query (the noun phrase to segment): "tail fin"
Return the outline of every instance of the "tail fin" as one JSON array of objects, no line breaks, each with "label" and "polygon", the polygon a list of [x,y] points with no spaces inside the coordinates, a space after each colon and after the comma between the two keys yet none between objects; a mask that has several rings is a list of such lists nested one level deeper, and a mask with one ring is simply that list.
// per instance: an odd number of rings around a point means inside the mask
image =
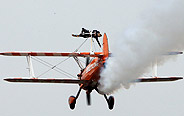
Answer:
[{"label": "tail fin", "polygon": [[109,50],[108,45],[108,41],[106,33],[104,33],[103,40],[103,55],[106,57],[104,58],[109,57]]}]

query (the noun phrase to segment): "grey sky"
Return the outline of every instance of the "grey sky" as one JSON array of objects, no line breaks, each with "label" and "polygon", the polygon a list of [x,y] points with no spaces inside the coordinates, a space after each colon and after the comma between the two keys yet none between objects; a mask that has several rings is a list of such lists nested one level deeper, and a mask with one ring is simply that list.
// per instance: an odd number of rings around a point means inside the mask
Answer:
[{"label": "grey sky", "polygon": [[[53,51],[70,52],[75,50],[84,40],[82,39],[75,39],[71,37],[71,33],[79,33],[82,27],[85,27],[89,29],[99,29],[102,33],[106,31],[111,46],[114,42],[116,37],[120,37],[122,33],[126,28],[134,23],[138,17],[142,17],[141,12],[150,7],[155,2],[152,0],[141,0],[137,1],[131,0],[119,0],[115,1],[111,0],[95,0],[91,1],[83,0],[72,0],[68,1],[60,0],[11,0],[0,0],[0,51]],[[106,102],[102,96],[97,94],[94,90],[92,94],[92,104],[89,108],[86,104],[86,98],[85,93],[83,90],[77,102],[76,109],[72,112],[68,106],[68,97],[77,93],[78,89],[78,85],[57,84],[18,84],[8,83],[1,80],[0,83],[0,114],[4,116],[57,116],[66,115],[70,116],[77,115],[104,115],[109,116],[113,115],[136,116],[167,116],[182,116],[184,113],[184,107],[183,100],[184,96],[183,92],[184,86],[184,82],[180,81],[168,83],[157,83],[137,84],[129,89],[127,90],[122,89],[115,93],[115,107],[113,111],[108,110]],[[0,75],[1,79],[14,76],[28,76],[26,57],[6,57],[0,56]],[[172,75],[184,76],[184,56],[178,56],[176,60],[171,60],[167,63],[159,68],[159,75]],[[74,75],[75,75],[80,71],[73,59],[69,60],[60,67]],[[48,69],[33,60],[36,76]],[[55,78],[54,77],[66,77],[53,71],[44,76]],[[64,59],[65,58],[43,58],[55,64]],[[84,51],[89,51],[89,42],[87,42],[81,50]]]}]

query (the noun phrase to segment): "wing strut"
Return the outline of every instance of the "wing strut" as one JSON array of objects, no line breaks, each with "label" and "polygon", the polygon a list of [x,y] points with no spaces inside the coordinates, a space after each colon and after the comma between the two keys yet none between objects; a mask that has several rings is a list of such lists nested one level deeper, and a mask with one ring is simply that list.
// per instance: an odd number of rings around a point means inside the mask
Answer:
[{"label": "wing strut", "polygon": [[153,77],[157,77],[158,76],[157,67],[157,58],[154,59],[156,60],[152,62],[152,72],[153,70],[152,74],[153,72]]},{"label": "wing strut", "polygon": [[85,69],[84,68],[80,61],[79,61],[78,57],[75,56],[73,57],[74,59],[77,63],[81,70]]},{"label": "wing strut", "polygon": [[31,58],[31,56],[29,54],[27,57],[28,66],[29,74],[30,78],[34,78],[35,77],[32,63]]}]

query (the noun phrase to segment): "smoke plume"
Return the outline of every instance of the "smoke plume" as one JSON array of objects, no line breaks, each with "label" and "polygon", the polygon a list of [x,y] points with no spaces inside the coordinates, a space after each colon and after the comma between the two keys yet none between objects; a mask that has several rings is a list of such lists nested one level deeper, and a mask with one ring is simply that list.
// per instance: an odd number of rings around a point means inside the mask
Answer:
[{"label": "smoke plume", "polygon": [[[109,94],[122,87],[127,88],[131,87],[129,82],[136,79],[145,73],[149,71],[151,62],[157,58],[158,64],[163,63],[168,60],[158,57],[159,56],[170,51],[180,51],[184,49],[184,0],[165,0],[167,1],[154,5],[153,8],[148,9],[143,13],[143,17],[138,20],[136,24],[131,27],[124,32],[121,37],[117,39],[115,44],[113,48],[113,57],[108,59],[106,69],[102,70],[101,76],[99,90],[105,94]],[[162,1],[157,1],[160,2]]]}]

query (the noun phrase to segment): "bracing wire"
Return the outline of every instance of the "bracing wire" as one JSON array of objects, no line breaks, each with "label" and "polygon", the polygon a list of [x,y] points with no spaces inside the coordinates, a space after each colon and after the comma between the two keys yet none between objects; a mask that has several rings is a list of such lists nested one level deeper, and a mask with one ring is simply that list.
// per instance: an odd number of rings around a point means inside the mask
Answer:
[{"label": "bracing wire", "polygon": [[96,47],[93,40],[92,43],[93,41],[93,46],[96,52]]},{"label": "bracing wire", "polygon": [[[39,58],[36,58],[48,64],[48,66],[49,64],[52,70],[53,68],[54,70],[58,69],[57,70],[58,70],[71,76],[71,77],[75,77],[74,76],[67,72],[57,67],[57,66],[70,58],[69,56],[68,58],[62,61],[56,65],[53,65]],[[54,69],[55,67],[56,69],[55,69]]]},{"label": "bracing wire", "polygon": [[56,65],[53,65],[37,57],[32,57],[34,60],[50,68],[50,69],[39,75],[38,77],[42,76],[51,70],[54,70],[61,74],[65,75],[66,76],[70,76],[70,78],[73,78],[76,77],[67,72],[57,67],[57,66],[70,58],[69,56],[67,59],[66,59],[62,61]]},{"label": "bracing wire", "polygon": [[[33,57],[31,58],[38,62],[50,68],[51,69],[49,69],[46,71],[40,74],[38,77],[41,77],[42,76],[51,70],[54,70],[61,74],[66,75],[64,76],[69,76],[69,78],[76,78],[76,77],[65,71],[57,67],[59,65],[69,59],[71,57],[69,57],[55,65],[53,65],[37,57]],[[87,40],[86,38],[84,41],[74,52],[77,52]]]},{"label": "bracing wire", "polygon": [[86,38],[85,41],[73,52],[77,52],[87,40]]},{"label": "bracing wire", "polygon": [[[84,41],[74,52],[77,52],[84,44],[87,40],[86,38]],[[80,61],[84,63],[85,63],[85,62],[79,59],[78,60]]]}]

